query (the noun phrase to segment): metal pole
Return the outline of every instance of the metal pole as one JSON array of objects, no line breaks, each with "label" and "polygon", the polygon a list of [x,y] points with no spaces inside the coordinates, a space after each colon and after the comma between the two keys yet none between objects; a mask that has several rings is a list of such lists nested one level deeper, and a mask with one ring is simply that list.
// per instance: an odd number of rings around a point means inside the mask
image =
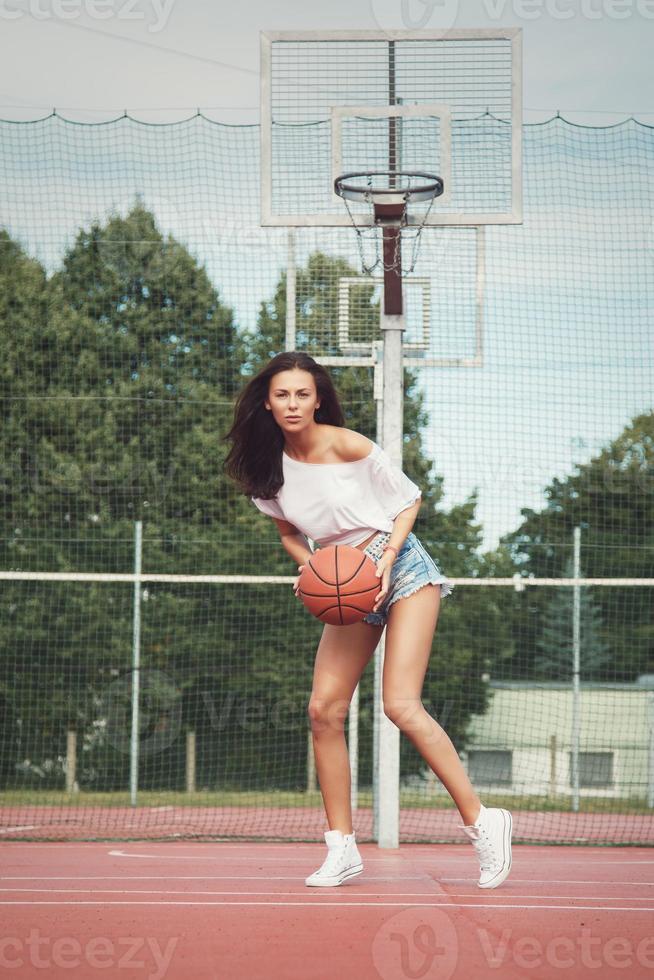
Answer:
[{"label": "metal pole", "polygon": [[378,843],[380,839],[380,813],[382,806],[382,802],[380,798],[380,771],[381,763],[380,738],[381,718],[383,714],[381,693],[382,683],[382,671],[383,667],[385,631],[383,631],[375,651],[374,660],[373,731],[373,777],[372,781],[373,797],[373,837]]},{"label": "metal pole", "polygon": [[[404,324],[404,315],[387,315],[382,310],[380,323],[383,339],[383,447],[395,465],[402,466],[403,390],[402,335]],[[384,848],[397,848],[399,844],[399,782],[400,774],[399,729],[384,713],[381,697],[378,716],[380,725],[379,748],[379,821],[378,844]],[[383,670],[383,653],[380,666]]]},{"label": "metal pole", "polygon": [[[581,726],[580,683],[580,586],[576,584],[573,588],[573,653],[572,676],[572,712],[571,757],[572,807],[575,812],[579,811],[580,801],[579,753],[580,746]],[[580,541],[581,529],[578,525],[574,530],[574,545],[573,578],[580,578]]]},{"label": "metal pole", "polygon": [[[395,105],[397,100],[396,89],[396,58],[395,41],[391,40],[388,43],[388,105]],[[389,150],[388,156],[389,162],[388,170],[392,172],[397,170],[397,138],[398,118],[395,116],[389,116],[388,122]],[[392,182],[390,186],[396,186]]]},{"label": "metal pole", "polygon": [[195,731],[187,731],[186,736],[186,792],[191,794],[196,792],[196,742]]},{"label": "metal pole", "polygon": [[[385,631],[383,631],[375,651],[373,669],[373,755],[372,762],[373,766],[372,779],[373,803],[373,839],[379,841],[380,813],[379,780],[380,758],[380,718],[382,714],[382,670],[384,655],[384,649]],[[381,352],[377,349],[377,356],[374,369],[374,395],[376,406],[376,431],[378,444],[383,446],[383,365],[380,358]]]},{"label": "metal pole", "polygon": [[[385,314],[394,315],[401,315],[403,311],[402,280],[401,233],[400,228],[392,225],[382,229],[382,247],[384,274],[384,292],[383,305]],[[398,117],[390,116],[388,120],[388,170],[392,174],[398,170]],[[392,106],[397,103],[396,88],[396,61],[395,42],[391,40],[388,44],[388,104]],[[383,206],[375,210],[376,216],[394,209]],[[395,177],[391,176],[389,182],[391,188],[396,186]],[[397,213],[401,216],[405,206],[400,206]]]},{"label": "metal pole", "polygon": [[67,735],[66,772],[66,789],[67,793],[71,794],[75,792],[76,782],[77,748],[77,734],[76,730],[68,730]]},{"label": "metal pole", "polygon": [[[383,632],[375,651],[373,663],[373,738],[372,761],[372,806],[373,822],[372,831],[373,839],[378,840],[379,817],[378,776],[379,768],[379,728],[378,719],[381,708],[381,666],[383,662],[384,634]],[[358,808],[358,790],[359,786],[358,757],[360,687],[357,683],[350,705],[348,716],[348,744],[351,778],[351,806],[353,814]],[[378,342],[373,342],[374,371],[373,376],[373,395],[376,407],[376,441],[383,446],[383,392],[382,365],[378,358]]]},{"label": "metal pole", "polygon": [[140,578],[142,567],[142,521],[135,521],[134,581],[133,604],[133,634],[132,657],[132,707],[130,749],[130,800],[132,807],[137,805],[139,750],[139,707],[140,673],[141,586]]},{"label": "metal pole", "polygon": [[353,693],[350,704],[348,714],[348,744],[349,760],[351,780],[351,792],[350,796],[351,808],[353,816],[358,808],[358,745],[359,723],[359,702],[360,688],[358,683]]},{"label": "metal pole", "polygon": [[550,736],[550,796],[553,800],[556,796],[557,786],[556,768],[557,756],[557,737],[555,734]]},{"label": "metal pole", "polygon": [[[400,227],[383,227],[384,291],[380,314],[380,328],[382,339],[382,447],[396,465],[402,466],[403,420],[403,332],[405,325],[403,306],[401,262],[401,234]],[[376,689],[375,716],[379,726],[378,751],[378,798],[377,843],[382,848],[397,848],[399,844],[399,791],[400,763],[399,730],[384,713],[381,689],[385,644],[379,643],[376,655],[376,669],[379,680]],[[391,105],[396,104],[395,77],[395,43],[389,41],[388,98]],[[396,170],[396,125],[389,125],[389,170]],[[383,212],[385,217],[392,218],[385,206],[375,206],[376,219]]]}]

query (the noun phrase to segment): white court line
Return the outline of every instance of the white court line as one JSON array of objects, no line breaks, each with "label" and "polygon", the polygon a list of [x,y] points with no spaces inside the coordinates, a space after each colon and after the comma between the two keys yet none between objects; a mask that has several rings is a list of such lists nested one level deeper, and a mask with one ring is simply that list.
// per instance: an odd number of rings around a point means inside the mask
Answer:
[{"label": "white court line", "polygon": [[[243,857],[239,856],[219,855],[149,854],[125,852],[120,850],[110,850],[108,856],[135,859],[145,859],[162,861],[171,860],[194,860],[223,862],[228,861],[243,861]],[[567,865],[576,864],[587,866],[591,864],[596,867],[605,867],[620,864],[634,864],[639,865],[654,864],[654,861],[599,861],[588,858],[584,860],[565,859],[563,863]],[[291,855],[278,857],[258,855],[252,859],[257,861],[282,862],[305,861],[307,857],[295,857]],[[363,858],[368,862],[395,861],[407,859],[408,855],[399,853],[386,856],[370,856],[364,852]],[[460,854],[461,860],[454,858],[454,863],[458,866],[469,863],[474,864],[475,858],[473,853]],[[440,868],[452,861],[452,857],[440,858],[435,854],[429,859]],[[548,865],[553,864],[552,860],[548,855],[547,860]],[[415,856],[409,860],[416,860]],[[316,847],[321,848],[317,843]]]},{"label": "white court line", "polygon": [[26,831],[30,830],[39,829],[42,825],[30,825],[28,826],[19,826],[3,828],[0,828],[0,833],[4,834],[14,832]]},{"label": "white court line", "polygon": [[[612,888],[616,885],[624,886],[650,888],[654,887],[654,883],[650,882],[622,881],[573,880],[561,879],[518,879],[511,876],[510,881],[512,885],[521,884],[534,885],[588,885]],[[470,880],[469,878],[441,878],[439,879],[434,879],[437,883],[442,884],[448,883],[453,884],[464,884]],[[48,880],[39,877],[37,880]]]},{"label": "white court line", "polygon": [[229,901],[160,901],[156,902],[135,900],[90,901],[44,900],[0,900],[0,906],[26,905],[31,906],[51,905],[56,906],[138,906],[143,905],[151,907],[184,906],[196,906],[201,907],[226,906],[301,907],[315,909],[319,907],[397,907],[472,908],[479,908],[487,911],[495,909],[519,909],[525,912],[558,911],[630,912],[654,912],[654,907],[644,908],[631,907],[556,905],[525,906],[521,904],[490,905],[481,903],[436,902],[292,902],[258,901],[254,902],[244,901],[239,902]]},{"label": "white court line", "polygon": [[[137,889],[85,888],[31,888],[0,888],[0,893],[16,894],[20,893],[75,894],[109,894],[187,895],[204,895],[208,896],[227,895],[256,895],[297,896],[298,892],[286,892],[275,890],[248,891],[210,890]],[[512,893],[512,897],[540,901],[544,898],[551,900],[557,899],[573,901],[582,900],[601,902],[608,899],[612,901],[649,901],[652,897],[618,896],[599,897],[583,895],[578,896],[550,894],[545,896],[524,894],[516,895]],[[431,897],[423,892],[416,893],[408,892],[393,892],[383,895],[390,898],[411,897]],[[473,898],[478,892],[472,893],[449,893],[444,897]],[[357,896],[370,897],[379,897],[379,892],[357,892]],[[501,898],[501,895],[494,894],[489,890],[488,899]],[[319,892],[316,896],[316,900],[320,898]]]},{"label": "white court line", "polygon": [[[0,881],[22,880],[27,881],[39,881],[60,880],[64,881],[107,880],[127,881],[138,880],[195,880],[206,881],[213,880],[246,881],[298,881],[301,875],[284,875],[207,875],[185,876],[129,876],[125,875],[113,876],[79,876],[75,875],[59,876],[46,876],[42,875],[28,876],[0,876]],[[399,875],[395,876],[374,875],[365,877],[368,882],[399,882],[418,881],[428,883],[434,882],[438,884],[438,880],[424,875]],[[464,883],[471,880],[472,875],[466,879],[459,879]]]},{"label": "white court line", "polygon": [[[654,860],[610,860],[609,854],[624,850],[621,845],[603,845],[590,842],[586,844],[533,844],[514,843],[514,848],[525,860],[540,857],[546,852],[548,864],[557,863],[588,865],[590,857],[577,858],[568,856],[571,851],[578,851],[596,857],[598,852],[608,859],[596,863],[602,866],[617,864],[654,864]],[[456,863],[470,858],[467,843],[448,842],[435,843],[405,843],[384,858],[368,858],[368,860],[389,860],[398,858],[425,859],[424,851],[428,848],[435,849],[434,859],[440,864],[450,861]],[[322,841],[298,841],[278,842],[254,841],[246,843],[232,843],[220,840],[191,842],[176,839],[157,843],[171,845],[178,849],[180,845],[225,850],[236,850],[241,848],[251,853],[253,848],[278,849],[316,848],[325,847]],[[105,847],[115,842],[108,840],[57,840],[46,841],[0,841],[0,847],[6,845],[12,849],[60,848],[64,845],[69,848]],[[132,854],[121,851],[109,851],[109,855],[163,859],[220,859],[220,857],[198,851],[195,855],[167,855]],[[628,849],[651,852],[653,844],[644,843]],[[449,853],[443,856],[438,849],[444,847],[460,850],[460,854]],[[358,845],[364,847],[375,846],[374,841],[364,841]],[[38,829],[41,825],[35,825],[24,829]],[[7,827],[3,832],[11,832]],[[264,858],[257,856],[257,861]]]},{"label": "white court line", "polygon": [[[258,840],[238,843],[231,842],[231,838],[224,840],[217,838],[213,840],[194,840],[187,838],[182,841],[176,838],[168,840],[152,839],[138,839],[128,842],[123,839],[106,838],[99,840],[78,840],[58,839],[38,841],[19,841],[11,842],[13,846],[26,848],[39,847],[53,847],[63,844],[77,846],[94,847],[105,847],[112,844],[119,844],[134,843],[159,846],[169,844],[177,847],[181,845],[196,848],[206,847],[210,848],[250,850],[254,847],[261,847],[267,849],[284,849],[300,847],[308,847],[324,846],[324,841],[304,841],[290,840],[286,842]],[[461,844],[449,843],[428,845],[423,846],[460,847],[465,850],[467,846],[465,842]],[[29,827],[7,828],[5,830],[36,829],[45,826],[49,827],[53,825],[34,825]],[[364,841],[363,846],[375,845],[375,841]],[[414,845],[405,844],[401,847],[409,847]]]},{"label": "white court line", "polygon": [[[150,859],[160,861],[174,860],[213,861],[222,863],[230,861],[244,863],[244,856],[202,855],[166,855],[133,853],[114,850],[109,852],[109,856],[134,859]],[[276,857],[257,856],[252,856],[252,862],[271,862],[282,863],[305,862],[311,856],[295,857],[291,855]],[[374,856],[364,855],[367,862],[386,862],[391,861],[396,864],[403,859],[403,855],[398,854],[386,856]],[[474,863],[474,854],[468,854],[468,860]],[[324,845],[314,845],[319,849],[324,850]]]},{"label": "white court line", "polygon": [[[94,875],[84,876],[72,874],[55,876],[35,875],[8,876],[0,875],[0,882],[19,881],[71,881],[75,882],[88,881],[215,881],[230,880],[239,881],[297,881],[298,877],[294,875],[167,875]],[[614,885],[650,888],[654,887],[654,882],[580,880],[572,879],[520,879],[511,877],[511,884],[541,885],[592,885],[612,888]],[[422,881],[426,882],[459,884],[469,882],[470,878],[433,878],[425,875],[371,876],[366,875],[365,882],[396,882]]]},{"label": "white court line", "polygon": [[[162,876],[128,876],[124,875],[114,876],[79,876],[75,875],[59,876],[46,876],[42,875],[26,876],[0,876],[0,882],[19,881],[33,881],[37,882],[50,881],[98,881],[113,880],[121,882],[147,880],[170,881],[209,881],[214,880],[223,881],[257,881],[261,882],[282,881],[298,881],[301,875],[267,875],[230,875]],[[401,882],[418,881],[427,884],[435,883],[440,884],[437,880],[423,875],[417,876],[399,875],[397,876],[366,876],[366,882]],[[460,879],[464,884],[472,879]]]}]

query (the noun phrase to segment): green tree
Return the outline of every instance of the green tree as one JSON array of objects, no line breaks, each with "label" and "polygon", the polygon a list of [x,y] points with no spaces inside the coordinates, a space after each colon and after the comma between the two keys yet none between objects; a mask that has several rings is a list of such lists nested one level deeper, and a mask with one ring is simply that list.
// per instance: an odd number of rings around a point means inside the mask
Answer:
[{"label": "green tree", "polygon": [[[564,479],[555,478],[545,491],[546,505],[540,512],[529,508],[522,509],[523,521],[517,529],[503,538],[503,546],[521,573],[542,577],[563,577],[572,553],[574,527],[581,527],[581,566],[586,577],[651,578],[654,573],[654,412],[637,416],[617,438],[586,464],[577,465],[576,472]],[[596,675],[603,680],[632,681],[640,674],[654,671],[654,627],[651,616],[652,590],[646,587],[616,587],[596,589],[594,599],[603,627],[601,635],[613,653]],[[525,677],[532,676],[548,600],[545,589],[526,589],[526,595],[512,617],[513,641],[520,652],[513,665]]]},{"label": "green tree", "polygon": [[[557,587],[544,609],[542,631],[536,642],[537,652],[534,664],[534,677],[540,680],[557,681],[568,681],[572,679],[573,657],[573,610],[574,596],[571,588]],[[611,656],[610,648],[602,638],[603,628],[600,610],[595,603],[591,591],[583,587],[580,592],[580,676],[583,681],[600,680]],[[564,571],[564,578],[573,577],[572,561],[568,561]]]},{"label": "green tree", "polygon": [[[5,567],[51,570],[129,571],[133,563],[133,520],[145,521],[145,570],[209,572],[229,565],[229,540],[238,533],[232,516],[241,505],[223,473],[220,434],[227,427],[237,383],[239,342],[233,317],[204,272],[180,244],[159,234],[151,215],[138,206],[125,218],[115,217],[80,234],[52,279],[4,233],[0,243],[0,275],[3,281],[0,329],[3,344],[2,393],[5,423],[0,438],[3,467],[3,534]],[[21,724],[23,757],[63,756],[66,727],[77,726],[83,742],[96,723],[103,692],[119,672],[129,670],[131,599],[123,586],[20,584],[3,589],[4,618],[2,685]],[[143,662],[165,668],[184,691],[198,667],[215,659],[216,586],[195,589],[152,588],[143,619]],[[165,615],[175,624],[174,630],[161,625]]]}]

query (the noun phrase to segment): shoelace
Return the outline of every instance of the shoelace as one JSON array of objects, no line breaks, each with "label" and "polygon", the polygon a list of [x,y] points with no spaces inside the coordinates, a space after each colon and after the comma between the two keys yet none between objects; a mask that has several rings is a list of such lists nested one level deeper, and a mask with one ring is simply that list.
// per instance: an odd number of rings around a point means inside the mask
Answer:
[{"label": "shoelace", "polygon": [[473,842],[475,848],[479,857],[481,870],[493,870],[497,865],[499,860],[496,852],[493,843],[484,830],[481,830],[481,837]]},{"label": "shoelace", "polygon": [[319,874],[324,874],[326,875],[336,873],[342,869],[347,848],[344,846],[342,847],[330,848],[327,856],[323,864],[319,870]]}]

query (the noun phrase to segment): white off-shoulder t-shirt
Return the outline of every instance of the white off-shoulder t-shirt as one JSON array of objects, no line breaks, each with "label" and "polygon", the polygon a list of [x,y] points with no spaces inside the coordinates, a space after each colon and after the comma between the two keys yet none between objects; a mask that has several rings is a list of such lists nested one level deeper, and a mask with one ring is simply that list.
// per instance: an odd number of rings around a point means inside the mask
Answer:
[{"label": "white off-shoulder t-shirt", "polygon": [[421,490],[391,460],[387,453],[375,442],[371,441],[372,449],[368,456],[355,461],[317,464],[300,462],[282,453],[284,482],[276,498],[269,500],[252,497],[252,501],[264,514],[288,521],[321,547],[338,544],[359,544],[375,530],[391,532],[395,518],[421,496]]}]

